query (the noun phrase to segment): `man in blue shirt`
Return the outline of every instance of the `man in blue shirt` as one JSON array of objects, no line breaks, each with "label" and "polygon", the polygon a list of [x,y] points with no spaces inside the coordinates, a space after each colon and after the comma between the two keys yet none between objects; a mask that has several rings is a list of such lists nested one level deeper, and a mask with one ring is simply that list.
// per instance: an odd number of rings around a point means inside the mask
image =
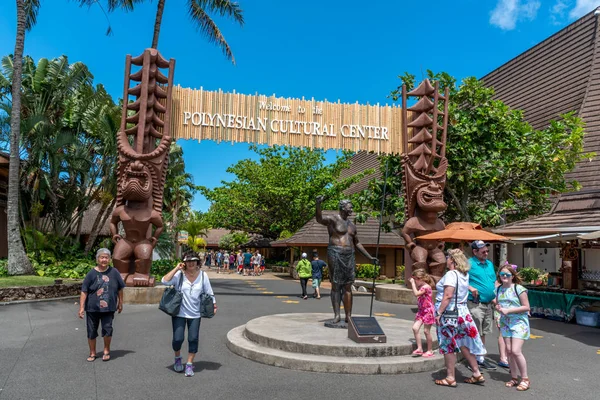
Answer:
[{"label": "man in blue shirt", "polygon": [[[488,260],[489,248],[490,244],[479,240],[471,243],[471,247],[473,255],[469,260],[470,267],[469,274],[469,290],[470,292],[467,305],[479,332],[482,340],[485,346],[485,335],[493,333],[493,306],[492,301],[495,297],[495,288],[496,274],[492,262]],[[480,367],[490,370],[496,370],[495,366],[487,361],[482,355],[477,355],[477,360]]]}]

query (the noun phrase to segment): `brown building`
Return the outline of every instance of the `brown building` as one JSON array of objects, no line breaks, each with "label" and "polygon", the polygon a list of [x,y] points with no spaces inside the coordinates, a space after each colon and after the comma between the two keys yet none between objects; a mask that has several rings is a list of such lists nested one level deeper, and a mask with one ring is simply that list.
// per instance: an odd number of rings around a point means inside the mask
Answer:
[{"label": "brown building", "polygon": [[[600,16],[591,12],[555,34],[483,77],[484,82],[495,89],[496,97],[512,108],[523,110],[525,118],[536,130],[546,128],[552,120],[557,120],[561,114],[573,111],[586,122],[586,134],[584,140],[584,151],[600,154],[600,32],[598,28]],[[494,232],[510,237],[521,244],[509,247],[509,259],[520,265],[533,266],[555,272],[560,265],[559,243],[576,240],[580,235],[600,230],[600,156],[579,162],[573,171],[567,175],[567,179],[576,180],[583,186],[581,191],[559,195],[551,211],[543,215],[500,227]],[[600,249],[580,248],[580,258],[588,269],[600,270]]]},{"label": "brown building", "polygon": [[[327,261],[327,248],[329,241],[329,235],[325,226],[318,223],[314,217],[297,232],[291,237],[286,239],[275,241],[270,244],[274,247],[297,247],[301,252],[305,252],[311,256],[313,249],[317,249],[320,258]],[[396,277],[396,266],[403,265],[403,255],[404,241],[401,236],[394,232],[386,232],[382,231],[379,240],[379,259],[381,267],[381,274],[391,278]],[[375,256],[379,229],[379,220],[370,217],[364,224],[357,224],[358,238],[360,242],[371,255]],[[367,264],[371,262],[364,257],[358,250],[356,253],[356,264]],[[323,215],[332,214],[337,214],[337,211],[323,211]]]}]

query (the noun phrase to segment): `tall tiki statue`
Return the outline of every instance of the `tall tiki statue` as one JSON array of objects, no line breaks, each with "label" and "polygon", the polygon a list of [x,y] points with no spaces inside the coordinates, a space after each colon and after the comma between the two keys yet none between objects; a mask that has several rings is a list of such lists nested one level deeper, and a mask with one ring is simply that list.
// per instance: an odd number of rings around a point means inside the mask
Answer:
[{"label": "tall tiki statue", "polygon": [[[406,87],[403,86],[402,97],[403,105],[403,127],[404,153],[402,157],[404,176],[406,215],[407,220],[402,232],[412,259],[414,269],[423,268],[438,279],[442,276],[445,267],[444,242],[416,239],[417,237],[445,229],[445,224],[437,215],[447,208],[443,198],[448,162],[445,156],[448,113],[448,89],[440,96],[438,81],[433,87],[427,78],[415,89],[407,93]],[[407,109],[407,97],[417,97],[418,101]],[[408,111],[412,111],[412,119],[408,121]]]},{"label": "tall tiki statue", "polygon": [[[116,207],[112,215],[110,226],[114,245],[113,261],[128,286],[154,286],[154,278],[149,276],[152,260],[152,252],[163,229],[162,212],[164,186],[171,139],[170,132],[170,122],[173,80],[175,60],[166,61],[156,49],[146,49],[141,56],[133,58],[128,55],[126,59],[123,109],[121,126],[117,136],[118,158],[117,180],[118,184]],[[118,233],[118,222],[122,223],[125,233],[124,238]],[[132,65],[142,67],[132,74]],[[129,102],[129,96],[133,96],[135,101]],[[162,74],[161,69],[167,70]]]}]

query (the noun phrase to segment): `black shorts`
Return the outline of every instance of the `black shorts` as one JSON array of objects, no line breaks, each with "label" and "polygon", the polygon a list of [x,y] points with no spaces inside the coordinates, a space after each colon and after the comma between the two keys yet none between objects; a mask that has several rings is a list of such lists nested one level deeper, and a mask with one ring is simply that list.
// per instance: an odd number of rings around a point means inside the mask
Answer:
[{"label": "black shorts", "polygon": [[249,264],[245,263],[244,265],[244,269],[251,269],[251,264]]},{"label": "black shorts", "polygon": [[113,326],[114,312],[86,312],[87,332],[87,336],[89,339],[93,339],[97,338],[98,334],[98,329],[101,322],[102,328],[102,337],[109,336],[113,336]]}]

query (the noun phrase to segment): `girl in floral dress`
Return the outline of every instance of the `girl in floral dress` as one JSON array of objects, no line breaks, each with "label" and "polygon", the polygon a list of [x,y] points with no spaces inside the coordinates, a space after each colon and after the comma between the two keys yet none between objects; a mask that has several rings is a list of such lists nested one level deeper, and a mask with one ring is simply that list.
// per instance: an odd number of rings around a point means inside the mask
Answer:
[{"label": "girl in floral dress", "polygon": [[[414,295],[418,298],[418,309],[413,326],[413,331],[416,342],[417,349],[412,352],[413,356],[433,357],[434,355],[432,348],[431,326],[435,323],[435,319],[434,315],[435,311],[432,300],[432,288],[435,284],[432,278],[422,269],[418,269],[413,272],[410,281]],[[423,353],[422,343],[420,333],[420,329],[423,324],[427,347],[427,352]]]},{"label": "girl in floral dress", "polygon": [[[522,347],[524,343],[530,336],[530,329],[528,313],[530,309],[527,293],[527,289],[520,285],[520,280],[514,268],[505,264],[498,272],[498,280],[501,284],[497,289],[495,309],[500,313],[500,331],[504,340],[509,361],[511,376],[511,380],[505,383],[505,387],[516,387],[517,390],[522,391],[528,390],[530,386],[530,381],[528,377],[527,366],[526,360],[522,352]],[[521,381],[519,381],[518,376],[519,371],[521,375]]]}]

